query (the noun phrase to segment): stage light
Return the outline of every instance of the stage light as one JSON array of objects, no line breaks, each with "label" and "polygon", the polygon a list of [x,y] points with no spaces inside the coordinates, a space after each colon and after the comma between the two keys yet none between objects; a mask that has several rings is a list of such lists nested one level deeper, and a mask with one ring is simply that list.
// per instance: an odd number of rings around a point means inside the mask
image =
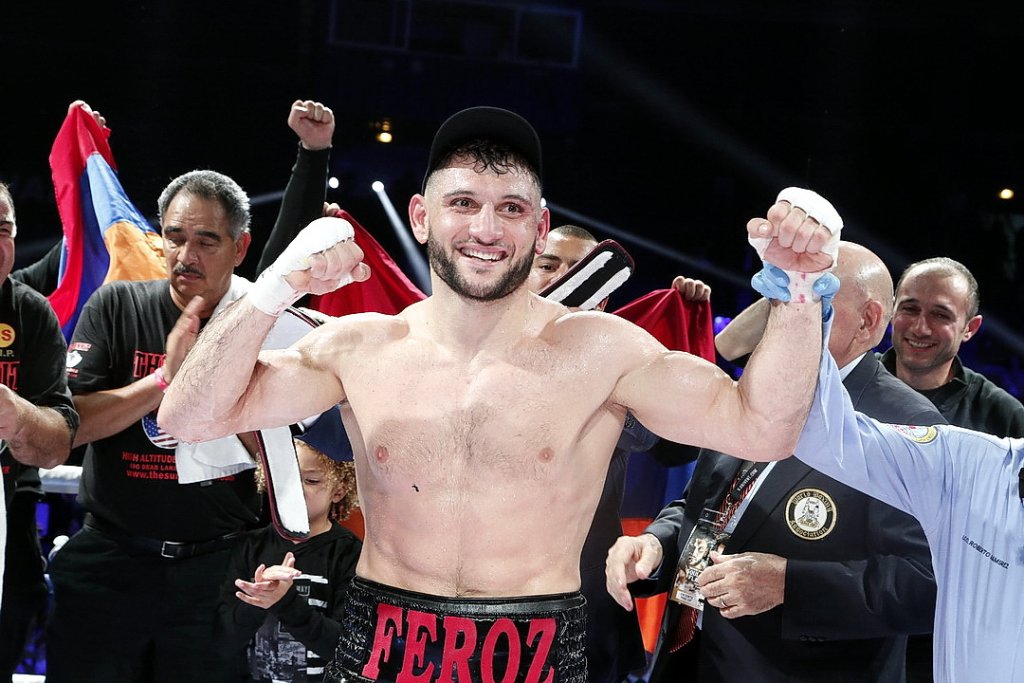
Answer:
[{"label": "stage light", "polygon": [[336,189],[340,186],[340,182],[337,177],[331,176],[328,180],[328,186],[332,189]]},{"label": "stage light", "polygon": [[392,128],[392,122],[388,119],[383,119],[375,123],[376,132],[375,139],[382,143],[389,143],[393,141]]},{"label": "stage light", "polygon": [[1014,190],[1010,188],[1004,188],[998,192],[999,198],[1003,200],[1010,200],[1014,198],[1015,194]]},{"label": "stage light", "polygon": [[371,184],[371,188],[374,192],[379,194],[383,192],[384,186],[382,182],[378,180],[379,181],[375,181]]}]

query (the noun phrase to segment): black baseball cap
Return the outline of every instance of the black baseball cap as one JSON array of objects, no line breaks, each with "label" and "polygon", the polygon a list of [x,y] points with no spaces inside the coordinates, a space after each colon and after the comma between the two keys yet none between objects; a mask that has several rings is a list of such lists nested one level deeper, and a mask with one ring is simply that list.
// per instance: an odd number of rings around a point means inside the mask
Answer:
[{"label": "black baseball cap", "polygon": [[353,450],[342,421],[338,407],[334,406],[323,413],[310,424],[306,425],[304,430],[294,438],[302,441],[334,461],[353,461]]},{"label": "black baseball cap", "polygon": [[509,110],[487,106],[478,106],[459,111],[447,119],[439,128],[432,141],[427,168],[423,181],[424,190],[427,178],[433,172],[444,157],[462,143],[479,138],[492,139],[507,145],[526,160],[536,173],[538,178],[542,178],[542,157],[540,140],[533,126],[523,117]]}]

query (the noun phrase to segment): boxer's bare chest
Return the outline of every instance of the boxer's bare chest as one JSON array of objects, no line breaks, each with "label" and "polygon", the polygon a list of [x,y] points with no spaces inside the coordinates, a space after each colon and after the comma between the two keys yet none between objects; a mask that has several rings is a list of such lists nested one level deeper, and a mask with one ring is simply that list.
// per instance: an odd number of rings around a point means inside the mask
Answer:
[{"label": "boxer's bare chest", "polygon": [[508,468],[521,472],[523,463],[543,466],[566,448],[584,424],[604,401],[571,357],[537,341],[501,355],[483,353],[468,358],[442,352],[430,344],[406,343],[383,349],[354,372],[345,374],[346,393],[368,450],[367,458],[386,472],[407,467],[416,469],[431,468],[441,477],[463,472]]}]

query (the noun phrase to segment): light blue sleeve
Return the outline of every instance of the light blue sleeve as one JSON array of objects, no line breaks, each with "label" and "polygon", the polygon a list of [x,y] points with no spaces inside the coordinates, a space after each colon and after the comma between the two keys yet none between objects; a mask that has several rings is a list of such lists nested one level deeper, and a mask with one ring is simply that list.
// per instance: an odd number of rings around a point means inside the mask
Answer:
[{"label": "light blue sleeve", "polygon": [[795,453],[806,464],[858,490],[915,516],[926,530],[937,522],[946,490],[954,476],[950,450],[956,437],[947,427],[917,427],[884,424],[855,411],[831,356],[826,352],[823,356],[815,395],[810,412]]}]

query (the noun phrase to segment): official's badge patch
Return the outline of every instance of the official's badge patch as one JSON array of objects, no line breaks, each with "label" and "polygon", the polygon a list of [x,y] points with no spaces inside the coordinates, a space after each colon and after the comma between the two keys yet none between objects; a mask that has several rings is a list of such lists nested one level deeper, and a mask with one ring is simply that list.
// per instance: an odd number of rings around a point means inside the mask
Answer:
[{"label": "official's badge patch", "polygon": [[934,426],[918,426],[896,425],[890,425],[898,434],[910,440],[921,444],[928,443],[936,439],[938,431]]},{"label": "official's badge patch", "polygon": [[837,509],[833,500],[825,491],[809,488],[797,491],[788,501],[786,509],[786,517],[789,528],[798,537],[808,540],[820,540],[829,534],[835,527],[837,519]]}]

